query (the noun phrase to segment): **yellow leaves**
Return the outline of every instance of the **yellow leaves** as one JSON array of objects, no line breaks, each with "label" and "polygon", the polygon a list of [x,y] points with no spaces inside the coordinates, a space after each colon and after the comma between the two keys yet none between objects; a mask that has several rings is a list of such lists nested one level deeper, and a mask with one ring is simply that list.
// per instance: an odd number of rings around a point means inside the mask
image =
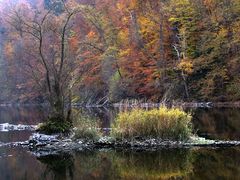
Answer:
[{"label": "yellow leaves", "polygon": [[153,27],[155,27],[155,23],[146,17],[144,16],[140,16],[138,19],[138,21],[141,27],[145,28],[145,29]]},{"label": "yellow leaves", "polygon": [[124,9],[125,8],[125,4],[123,3],[118,2],[116,5],[117,9],[120,10]]},{"label": "yellow leaves", "polygon": [[228,32],[228,30],[224,28],[221,28],[219,32],[218,31],[218,36],[223,38],[227,36]]},{"label": "yellow leaves", "polygon": [[118,2],[116,5],[118,10],[126,10],[124,9],[130,10],[135,9],[137,4],[137,0],[125,0],[127,1]]},{"label": "yellow leaves", "polygon": [[128,56],[130,54],[131,50],[130,48],[122,50],[119,52],[119,56],[120,58],[123,57]]},{"label": "yellow leaves", "polygon": [[191,60],[189,59],[185,59],[181,60],[182,61],[178,64],[178,68],[183,71],[185,72],[183,73],[192,74],[193,72],[193,64]]},{"label": "yellow leaves", "polygon": [[167,20],[170,22],[174,22],[178,21],[178,18],[172,17],[171,17]]},{"label": "yellow leaves", "polygon": [[186,6],[190,5],[190,0],[173,0],[173,2],[171,2],[179,6]]},{"label": "yellow leaves", "polygon": [[158,34],[158,29],[156,27],[156,23],[151,20],[148,18],[144,16],[140,16],[138,19],[138,22],[140,26],[141,31],[140,31],[145,41],[146,39],[147,44],[146,44],[148,48],[150,48],[154,46],[155,46],[155,44],[158,40],[159,39],[158,36],[159,32]]},{"label": "yellow leaves", "polygon": [[129,30],[127,29],[124,29],[120,30],[118,34],[118,38],[121,44],[124,44],[128,42],[129,36]]}]

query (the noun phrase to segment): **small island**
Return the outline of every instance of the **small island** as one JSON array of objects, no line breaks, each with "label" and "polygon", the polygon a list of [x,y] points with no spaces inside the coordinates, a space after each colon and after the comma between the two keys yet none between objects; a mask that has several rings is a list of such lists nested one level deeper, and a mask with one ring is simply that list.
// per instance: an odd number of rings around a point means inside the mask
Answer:
[{"label": "small island", "polygon": [[[105,148],[110,149],[132,149],[145,151],[149,151],[163,148],[210,147],[229,147],[240,146],[240,141],[235,141],[213,140],[202,138],[193,133],[192,122],[192,116],[179,108],[168,108],[163,106],[158,109],[146,110],[138,108],[121,112],[117,115],[116,120],[110,129],[109,135],[105,135],[102,129],[97,126],[97,124],[88,119],[81,119],[76,122],[78,125],[68,132],[70,134],[62,134],[46,135],[37,133],[30,137],[29,141],[17,145],[28,146],[32,152],[39,154],[38,156],[50,154],[55,154],[77,150],[81,149],[82,150],[91,149],[93,150]],[[41,124],[36,130],[41,132]]]}]

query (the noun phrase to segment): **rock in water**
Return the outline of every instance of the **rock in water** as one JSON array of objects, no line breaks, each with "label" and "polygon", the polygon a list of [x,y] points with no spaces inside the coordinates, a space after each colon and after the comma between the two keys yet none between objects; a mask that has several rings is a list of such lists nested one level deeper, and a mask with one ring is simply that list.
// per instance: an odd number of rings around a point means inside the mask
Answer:
[{"label": "rock in water", "polygon": [[48,135],[36,133],[35,133],[31,136],[30,136],[29,140],[29,144],[31,145],[42,146],[40,145],[45,145],[57,142],[59,142],[58,137],[60,136],[58,135]]}]

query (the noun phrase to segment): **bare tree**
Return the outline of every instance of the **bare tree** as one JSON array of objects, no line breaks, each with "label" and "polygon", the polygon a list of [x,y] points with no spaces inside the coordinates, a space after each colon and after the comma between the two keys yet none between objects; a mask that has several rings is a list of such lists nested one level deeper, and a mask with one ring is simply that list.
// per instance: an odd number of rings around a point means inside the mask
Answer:
[{"label": "bare tree", "polygon": [[[176,35],[175,34],[176,39],[172,46],[173,46],[173,47],[176,52],[178,60],[178,64],[179,63],[183,60],[187,59],[186,52],[187,47],[186,36],[186,30],[183,28],[181,33],[180,33]],[[187,76],[184,71],[185,70],[181,70],[181,77],[183,81],[184,88],[186,97],[188,100],[189,96],[189,92],[187,82]]]},{"label": "bare tree", "polygon": [[67,121],[71,121],[71,91],[74,84],[75,74],[74,72],[75,68],[76,57],[70,54],[68,40],[74,25],[72,21],[79,12],[81,8],[78,6],[69,6],[63,2],[63,9],[60,14],[56,14],[55,10],[53,5],[49,10],[43,9],[39,10],[35,9],[28,9],[28,15],[22,7],[14,8],[8,15],[8,21],[15,29],[19,34],[22,39],[32,41],[27,43],[32,44],[32,48],[27,51],[41,67],[43,70],[44,77],[38,77],[35,75],[40,70],[30,64],[31,59],[26,59],[27,64],[31,69],[31,73],[42,90],[46,89],[42,92],[49,102],[51,109],[49,116],[51,120],[62,122]]}]

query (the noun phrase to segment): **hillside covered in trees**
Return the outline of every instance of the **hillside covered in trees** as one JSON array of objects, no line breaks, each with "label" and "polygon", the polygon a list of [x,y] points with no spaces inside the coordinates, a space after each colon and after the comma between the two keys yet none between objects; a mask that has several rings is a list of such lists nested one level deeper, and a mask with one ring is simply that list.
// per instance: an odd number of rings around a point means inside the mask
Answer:
[{"label": "hillside covered in trees", "polygon": [[62,96],[64,101],[70,98],[74,102],[95,102],[108,99],[112,102],[118,102],[125,99],[142,99],[148,101],[157,102],[164,100],[203,101],[240,101],[240,0],[64,0],[9,0],[0,2],[0,103],[9,102],[45,102],[48,97],[47,94],[54,92],[52,98]]}]

